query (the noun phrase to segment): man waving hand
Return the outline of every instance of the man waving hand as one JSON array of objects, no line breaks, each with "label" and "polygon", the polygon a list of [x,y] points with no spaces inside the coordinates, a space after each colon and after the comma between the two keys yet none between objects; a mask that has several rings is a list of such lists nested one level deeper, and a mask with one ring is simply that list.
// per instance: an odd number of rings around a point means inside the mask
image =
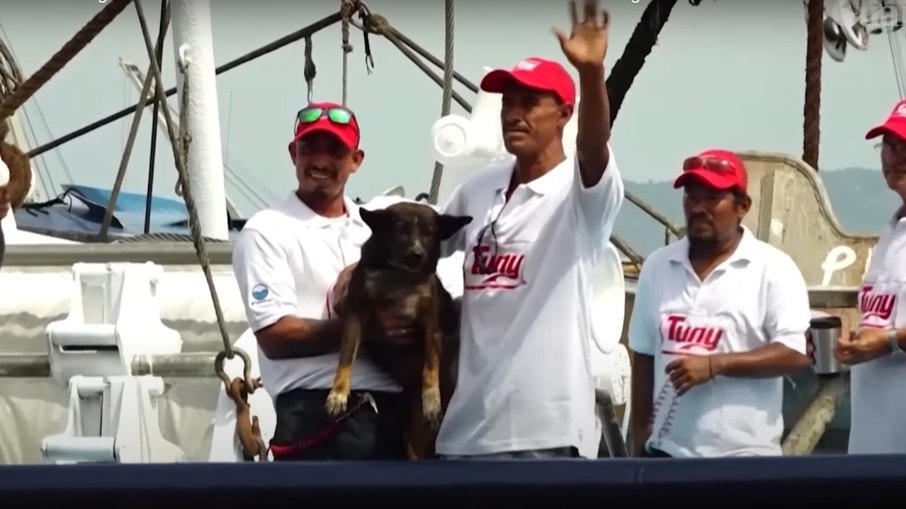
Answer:
[{"label": "man waving hand", "polygon": [[[610,147],[610,114],[604,79],[609,16],[590,0],[585,3],[580,21],[578,6],[571,4],[572,30],[570,34],[554,29],[564,55],[578,73],[582,104],[576,105],[576,86],[568,72],[557,62],[537,57],[525,58],[512,69],[489,72],[480,83],[483,90],[502,94],[501,122],[505,147],[516,161],[496,164],[475,171],[454,193],[444,212],[474,217],[473,222],[447,243],[446,251],[465,251],[458,380],[439,433],[436,449],[441,456],[460,458],[505,458],[596,457],[600,436],[594,413],[594,397],[589,345],[593,328],[590,276],[605,251],[623,198],[623,184]],[[567,157],[563,144],[563,130],[575,111],[579,111],[575,157]]]}]

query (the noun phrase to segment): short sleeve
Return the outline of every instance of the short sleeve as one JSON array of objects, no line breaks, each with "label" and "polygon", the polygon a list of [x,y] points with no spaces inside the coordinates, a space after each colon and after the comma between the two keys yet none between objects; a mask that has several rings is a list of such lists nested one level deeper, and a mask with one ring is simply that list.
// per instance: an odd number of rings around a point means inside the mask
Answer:
[{"label": "short sleeve", "polygon": [[586,231],[599,238],[609,239],[613,231],[617,216],[622,206],[624,199],[624,184],[612,149],[610,155],[607,166],[600,180],[593,186],[587,187],[583,184],[578,158],[574,156],[574,177],[573,192],[581,221],[587,226]]},{"label": "short sleeve", "polygon": [[766,283],[764,332],[770,343],[780,343],[802,354],[806,354],[806,333],[810,325],[811,315],[807,285],[799,269],[791,258],[786,254],[778,253],[774,262],[769,264],[765,270]]},{"label": "short sleeve", "polygon": [[639,354],[655,356],[659,342],[659,318],[657,313],[655,287],[653,281],[653,266],[650,262],[643,265],[639,275],[628,331],[628,345],[630,349]]},{"label": "short sleeve", "polygon": [[232,260],[235,275],[250,327],[256,332],[273,324],[285,316],[294,315],[297,309],[297,298],[293,275],[285,249],[262,232],[254,229],[244,229],[235,243]]},{"label": "short sleeve", "polygon": [[[445,258],[457,253],[465,250],[465,244],[467,228],[462,228],[454,235],[442,243],[441,257]],[[466,209],[463,196],[462,185],[456,187],[447,203],[441,208],[441,213],[451,215],[467,215]]]}]

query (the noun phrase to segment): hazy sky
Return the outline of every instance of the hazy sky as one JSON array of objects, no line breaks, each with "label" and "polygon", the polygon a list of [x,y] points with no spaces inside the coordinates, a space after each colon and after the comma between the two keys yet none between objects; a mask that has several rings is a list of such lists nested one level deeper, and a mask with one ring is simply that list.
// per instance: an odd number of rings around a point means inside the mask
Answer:
[{"label": "hazy sky", "polygon": [[[709,146],[776,151],[801,155],[806,31],[801,1],[705,0],[698,8],[680,0],[646,65],[634,83],[615,125],[613,145],[626,179],[638,181],[669,179],[684,155]],[[350,194],[366,197],[403,183],[410,197],[429,188],[433,166],[429,144],[430,127],[440,114],[441,90],[383,38],[371,37],[375,68],[371,76],[366,74],[361,34],[353,28],[351,40],[356,50],[350,57],[350,103],[361,119],[366,163],[351,183]],[[294,185],[286,148],[295,113],[306,100],[301,41],[218,77],[221,128],[227,163],[267,200],[274,201]],[[134,8],[129,7],[25,107],[40,144],[136,102],[138,93],[117,64],[119,56],[146,69],[148,61]],[[866,129],[884,118],[898,97],[887,36],[873,36],[869,52],[852,51],[842,65],[824,57],[820,166],[826,170],[855,166],[877,168],[878,153],[863,138]],[[559,47],[549,29],[553,23],[568,28],[567,1],[459,0],[456,5],[456,69],[476,82],[483,66],[510,66],[527,55],[561,58]],[[260,0],[253,2],[212,0],[216,62],[223,63],[336,11],[337,0]],[[37,69],[100,8],[97,0],[10,0],[4,3],[0,23],[26,75]],[[131,116],[47,153],[42,159],[59,185],[67,183],[61,160],[80,183],[110,187],[117,168]],[[385,15],[394,26],[439,57],[443,57],[443,1],[370,0],[372,11]],[[337,24],[314,37],[314,57],[318,71],[314,89],[316,99],[339,99],[341,87],[340,28]],[[611,45],[606,65],[614,65],[646,4],[615,0],[605,4],[612,12]],[[143,191],[146,185],[151,115],[146,113],[126,181],[126,190]],[[157,194],[172,196],[174,177],[170,149],[159,136]],[[163,68],[168,87],[175,83],[172,45],[166,45]],[[156,38],[159,2],[142,2]],[[248,202],[228,184],[228,190],[248,215]],[[467,89],[459,90],[469,101],[474,97]]]}]

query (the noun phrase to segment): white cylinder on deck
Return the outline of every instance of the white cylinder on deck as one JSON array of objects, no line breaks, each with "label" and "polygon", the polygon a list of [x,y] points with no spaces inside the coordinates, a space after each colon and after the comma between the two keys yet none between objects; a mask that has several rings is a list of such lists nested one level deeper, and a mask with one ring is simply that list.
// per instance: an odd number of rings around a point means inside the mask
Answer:
[{"label": "white cylinder on deck", "polygon": [[[181,56],[190,60],[187,73],[190,81],[187,126],[191,139],[188,156],[188,175],[190,187],[197,206],[201,229],[204,236],[224,240],[228,239],[228,229],[217,92],[216,88],[210,5],[210,0],[174,0],[171,4],[174,52],[178,63]],[[180,102],[182,99],[183,74],[177,71]]]}]

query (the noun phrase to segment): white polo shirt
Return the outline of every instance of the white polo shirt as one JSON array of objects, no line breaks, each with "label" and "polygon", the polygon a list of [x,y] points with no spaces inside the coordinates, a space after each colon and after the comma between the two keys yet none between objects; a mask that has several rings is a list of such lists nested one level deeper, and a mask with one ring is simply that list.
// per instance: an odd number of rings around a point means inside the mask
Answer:
[{"label": "white polo shirt", "polygon": [[[247,222],[235,244],[233,255],[233,266],[251,329],[256,331],[273,324],[285,315],[313,319],[329,319],[332,306],[328,301],[329,292],[342,268],[359,260],[361,246],[371,233],[367,225],[361,220],[358,205],[346,198],[347,215],[339,218],[326,218],[317,214],[292,194],[285,201],[257,213]],[[338,362],[338,354],[293,359],[271,360],[258,348],[258,356],[262,380],[272,397],[294,389],[327,389],[331,387]],[[360,350],[352,374],[352,389],[399,392],[399,385],[369,361],[365,352]],[[461,287],[461,274],[457,265],[453,271],[439,267],[439,276],[447,288]],[[364,206],[370,209],[386,207],[393,203],[407,200],[394,197],[383,197]]]},{"label": "white polo shirt", "polygon": [[[474,220],[448,243],[447,250],[464,250],[464,286],[460,334],[461,342],[457,385],[439,431],[435,449],[441,455],[478,455],[574,446],[585,457],[596,457],[600,436],[594,413],[594,383],[591,368],[590,338],[593,327],[592,314],[607,311],[591,309],[591,278],[596,262],[605,252],[623,197],[623,183],[613,155],[602,179],[590,189],[583,186],[576,161],[571,157],[539,179],[518,186],[506,204],[505,195],[515,165],[511,162],[493,165],[477,171],[455,190],[445,213],[472,216]],[[490,274],[482,274],[476,256],[486,260]]]},{"label": "white polo shirt", "polygon": [[666,365],[680,356],[724,354],[750,351],[775,342],[805,354],[807,332],[811,316],[806,283],[794,261],[782,251],[756,238],[747,228],[735,252],[701,282],[688,259],[689,240],[684,238],[657,250],[646,259],[640,274],[629,329],[629,346],[633,351],[654,357],[653,431],[646,446],[658,449],[674,457],[695,457],[781,455],[783,378],[741,378],[720,376],[678,397],[665,372]]},{"label": "white polo shirt", "polygon": [[[906,355],[897,352],[865,363],[858,364],[851,367],[851,424],[848,450],[850,454],[906,454]],[[906,329],[906,218],[890,220],[881,234],[873,252],[871,262],[864,278],[859,295],[860,328]]]}]

